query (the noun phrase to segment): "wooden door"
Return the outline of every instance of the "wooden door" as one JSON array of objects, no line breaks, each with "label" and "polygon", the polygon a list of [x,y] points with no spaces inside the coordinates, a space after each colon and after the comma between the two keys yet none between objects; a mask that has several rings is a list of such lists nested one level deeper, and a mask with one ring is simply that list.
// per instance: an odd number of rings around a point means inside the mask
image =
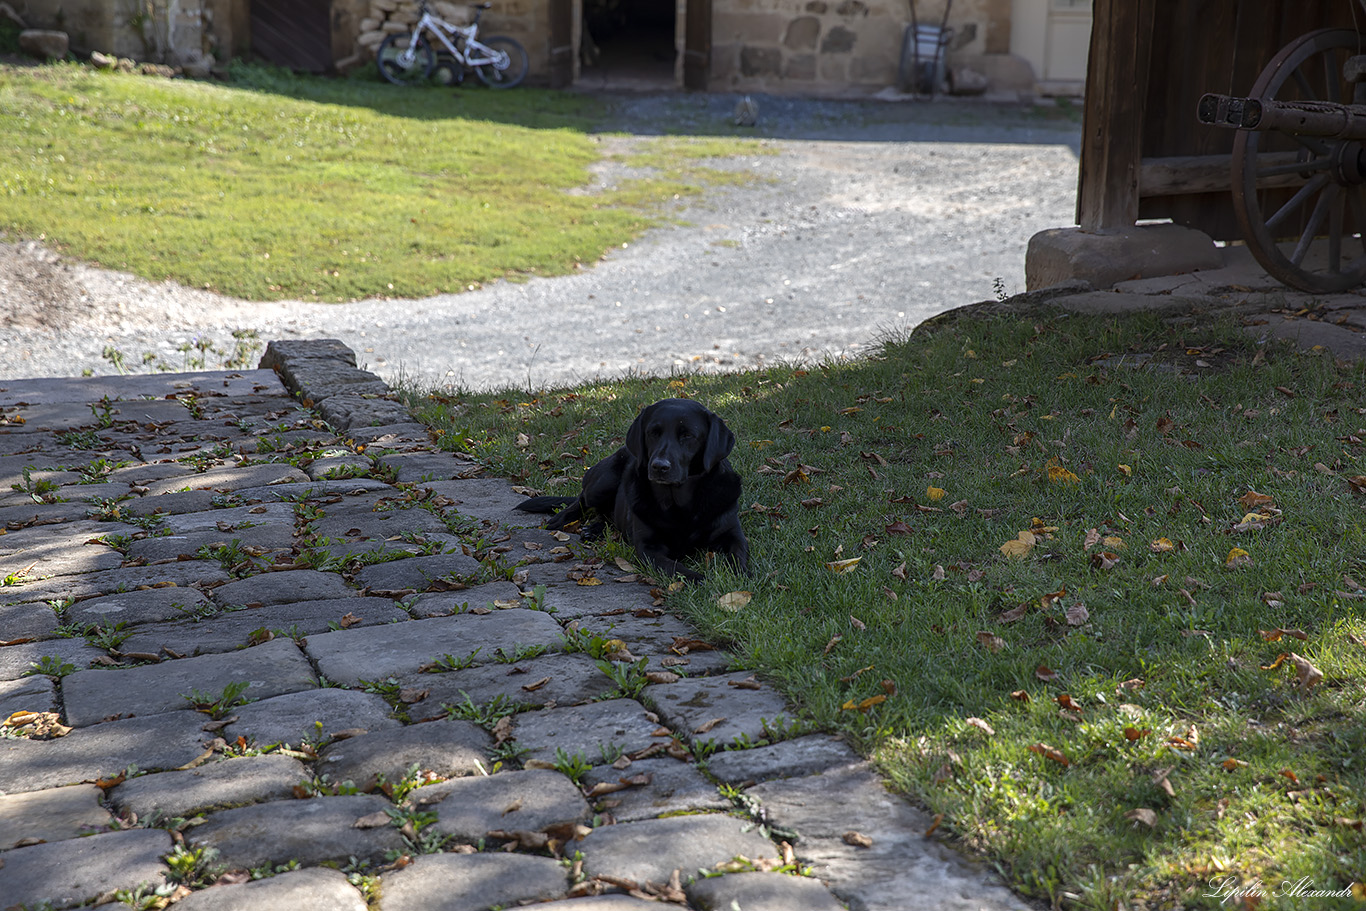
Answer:
[{"label": "wooden door", "polygon": [[333,65],[330,19],[330,0],[251,0],[251,43],[253,54],[269,63],[302,72],[319,73],[330,71]]},{"label": "wooden door", "polygon": [[712,0],[687,0],[685,16],[685,44],[683,73],[684,85],[687,89],[703,90],[707,89],[711,60],[712,38]]},{"label": "wooden door", "polygon": [[549,5],[550,50],[549,75],[551,88],[561,88],[571,85],[574,77],[573,20],[573,0],[550,0]]}]

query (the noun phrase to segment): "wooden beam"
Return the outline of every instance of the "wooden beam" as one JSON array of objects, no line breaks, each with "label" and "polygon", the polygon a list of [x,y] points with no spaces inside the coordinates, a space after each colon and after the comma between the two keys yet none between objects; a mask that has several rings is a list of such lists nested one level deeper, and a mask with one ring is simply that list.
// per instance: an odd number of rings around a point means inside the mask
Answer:
[{"label": "wooden beam", "polygon": [[[1155,157],[1141,159],[1139,183],[1139,197],[1144,198],[1214,192],[1231,192],[1232,154],[1212,154],[1210,155]],[[1307,182],[1308,174],[1290,173],[1259,178],[1257,182],[1258,189],[1281,187],[1298,187]],[[1293,163],[1300,159],[1295,151],[1259,155],[1257,161],[1260,168]]]},{"label": "wooden beam", "polygon": [[1086,87],[1077,211],[1077,222],[1085,232],[1098,233],[1131,229],[1138,217],[1141,148],[1151,53],[1155,0],[1095,0]]}]

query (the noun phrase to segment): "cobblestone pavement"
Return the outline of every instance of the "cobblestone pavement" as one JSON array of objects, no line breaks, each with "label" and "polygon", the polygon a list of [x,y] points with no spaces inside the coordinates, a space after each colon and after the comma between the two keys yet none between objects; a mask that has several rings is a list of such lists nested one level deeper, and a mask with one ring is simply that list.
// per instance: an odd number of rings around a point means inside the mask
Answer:
[{"label": "cobblestone pavement", "polygon": [[[547,911],[629,911],[662,900],[693,909],[824,911],[828,909],[1024,909],[996,880],[924,835],[930,820],[883,788],[873,770],[837,739],[793,730],[782,698],[661,609],[649,582],[510,511],[520,493],[467,461],[429,446],[427,433],[337,341],[272,343],[259,370],[132,377],[0,380],[0,720],[0,907],[149,906],[154,895],[172,895],[179,909],[353,909],[473,911],[538,902]],[[794,856],[814,877],[785,875]],[[744,795],[734,806],[717,784]]]}]

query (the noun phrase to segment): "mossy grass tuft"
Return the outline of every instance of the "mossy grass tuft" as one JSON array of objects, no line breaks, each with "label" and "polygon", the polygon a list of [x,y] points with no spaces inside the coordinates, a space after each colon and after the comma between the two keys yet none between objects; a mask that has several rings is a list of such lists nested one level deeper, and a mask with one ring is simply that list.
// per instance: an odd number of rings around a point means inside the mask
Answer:
[{"label": "mossy grass tuft", "polygon": [[[411,394],[411,403],[447,442],[527,486],[573,494],[585,467],[615,450],[639,408],[662,396],[692,396],[723,415],[739,440],[730,460],[744,476],[743,515],[756,573],[744,579],[722,566],[670,596],[670,606],[783,690],[811,723],[842,734],[873,758],[890,781],[943,816],[942,829],[1001,869],[1018,892],[1068,908],[1220,908],[1211,880],[1311,882],[1316,890],[1347,889],[1366,869],[1366,549],[1366,368],[1339,364],[1327,353],[1258,346],[1236,320],[1074,316],[1046,307],[1002,316],[942,317],[864,359],[736,374],[636,378],[540,392]],[[742,608],[717,602],[735,589],[754,593]]]}]

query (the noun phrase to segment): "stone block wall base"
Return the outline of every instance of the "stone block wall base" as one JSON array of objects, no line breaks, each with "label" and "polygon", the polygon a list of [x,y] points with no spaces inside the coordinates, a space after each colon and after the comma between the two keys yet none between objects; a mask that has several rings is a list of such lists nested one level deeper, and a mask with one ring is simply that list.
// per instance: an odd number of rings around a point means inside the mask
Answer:
[{"label": "stone block wall base", "polygon": [[1077,279],[1087,281],[1095,289],[1106,289],[1122,281],[1221,268],[1223,264],[1220,252],[1210,237],[1200,231],[1173,224],[1134,226],[1126,230],[1101,234],[1085,233],[1079,228],[1048,229],[1031,236],[1026,253],[1026,290],[1030,291]]}]

